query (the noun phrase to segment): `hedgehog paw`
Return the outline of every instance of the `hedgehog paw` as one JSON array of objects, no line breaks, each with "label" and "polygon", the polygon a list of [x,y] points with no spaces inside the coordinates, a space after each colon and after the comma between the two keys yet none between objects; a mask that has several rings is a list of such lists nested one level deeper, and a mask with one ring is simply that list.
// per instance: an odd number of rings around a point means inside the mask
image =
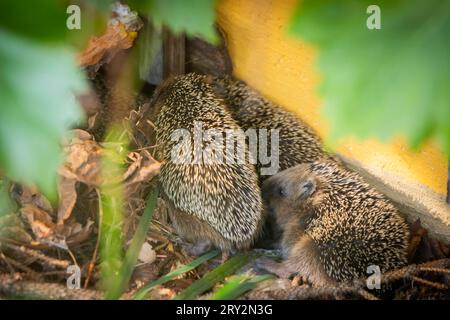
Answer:
[{"label": "hedgehog paw", "polygon": [[290,278],[293,273],[282,263],[278,263],[271,259],[267,257],[260,257],[254,261],[252,265],[255,271],[260,272],[265,271],[274,274],[280,278],[285,279],[286,279]]},{"label": "hedgehog paw", "polygon": [[211,242],[204,240],[206,241],[200,241],[194,244],[190,243],[183,244],[182,247],[183,251],[186,253],[190,256],[199,256],[207,252],[207,251],[211,250],[212,246]]}]

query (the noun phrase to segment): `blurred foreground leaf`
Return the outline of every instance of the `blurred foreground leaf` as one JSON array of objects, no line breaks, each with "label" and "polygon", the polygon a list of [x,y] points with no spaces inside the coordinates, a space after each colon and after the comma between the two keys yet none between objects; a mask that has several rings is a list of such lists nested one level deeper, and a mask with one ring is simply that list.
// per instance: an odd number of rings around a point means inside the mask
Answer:
[{"label": "blurred foreground leaf", "polygon": [[215,0],[192,0],[188,1],[182,0],[149,0],[145,1],[135,0],[130,2],[130,8],[141,10],[141,13],[148,13],[155,24],[163,24],[169,27],[173,32],[178,33],[185,32],[191,36],[198,36],[213,43],[217,42],[218,38],[214,28],[215,16]]},{"label": "blurred foreground leaf", "polygon": [[137,261],[140,250],[145,240],[151,221],[153,212],[156,206],[158,194],[157,187],[149,195],[146,207],[140,219],[139,224],[129,247],[126,252],[125,259],[120,269],[116,286],[111,289],[106,296],[107,299],[118,299],[127,288],[130,279]]},{"label": "blurred foreground leaf", "polygon": [[124,188],[120,178],[123,176],[127,146],[127,142],[120,128],[112,127],[108,133],[103,144],[104,150],[102,161],[102,184],[100,188],[100,254],[101,282],[102,288],[105,293],[105,297],[111,299],[116,297],[122,282],[120,271],[124,260],[123,222],[124,202]]},{"label": "blurred foreground leaf", "polygon": [[[428,1],[412,0],[377,0],[322,1],[306,0],[301,2],[292,20],[291,31],[319,47],[319,66],[323,79],[320,91],[325,100],[325,114],[331,125],[330,142],[335,142],[338,138],[348,135],[355,135],[361,138],[376,136],[384,141],[398,134],[405,136],[412,147],[417,147],[427,139],[431,137],[440,142],[446,152],[450,155],[450,51],[450,1],[432,0]],[[368,30],[366,22],[371,14],[366,13],[368,6],[375,4],[381,8],[381,29]]]},{"label": "blurred foreground leaf", "polygon": [[1,178],[0,176],[0,218],[3,214],[7,214],[11,212],[15,212],[17,208],[17,204],[11,199],[10,194],[9,187],[10,189],[10,181],[6,178]]},{"label": "blurred foreground leaf", "polygon": [[68,30],[66,27],[66,20],[68,16],[66,13],[67,4],[66,6],[63,1],[57,0],[42,0],[32,1],[2,0],[0,3],[0,29],[7,30],[15,33],[21,36],[25,36],[41,42],[63,42],[64,38],[67,34]]},{"label": "blurred foreground leaf", "polygon": [[0,110],[0,168],[11,178],[27,183],[36,183],[47,196],[54,199],[56,194],[56,171],[62,159],[60,143],[62,137],[70,127],[82,119],[82,112],[75,100],[73,93],[80,92],[85,88],[82,76],[76,65],[73,54],[63,46],[53,45],[46,45],[0,30],[0,99],[1,103]]}]

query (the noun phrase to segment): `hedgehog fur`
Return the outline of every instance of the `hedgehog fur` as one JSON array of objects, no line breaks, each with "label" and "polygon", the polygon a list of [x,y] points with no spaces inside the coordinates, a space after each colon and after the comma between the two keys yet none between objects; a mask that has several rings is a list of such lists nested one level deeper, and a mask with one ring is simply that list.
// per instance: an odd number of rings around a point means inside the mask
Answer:
[{"label": "hedgehog fur", "polygon": [[[279,129],[279,170],[281,171],[302,163],[309,163],[319,159],[326,155],[322,148],[322,144],[320,139],[313,129],[311,128],[293,113],[275,104],[250,87],[243,81],[234,79],[228,76],[223,76],[219,77],[212,77],[212,81],[214,85],[215,92],[225,100],[228,109],[236,121],[244,130],[253,129]],[[268,176],[260,176],[263,181]],[[257,164],[259,174],[261,165]],[[267,147],[270,149],[270,139]]]},{"label": "hedgehog fur", "polygon": [[[262,217],[262,203],[258,179],[254,166],[248,163],[214,163],[180,164],[171,160],[171,151],[178,142],[171,139],[172,132],[177,129],[186,129],[192,133],[195,121],[201,121],[204,129],[241,129],[223,105],[223,101],[215,95],[205,76],[190,73],[186,75],[174,77],[164,82],[155,92],[152,103],[159,111],[156,123],[157,133],[156,140],[162,151],[163,164],[161,168],[159,179],[164,198],[169,201],[173,209],[171,217],[178,232],[190,241],[207,240],[223,250],[243,249],[248,248],[260,232]],[[248,152],[238,144],[235,155],[239,152]]]},{"label": "hedgehog fur", "polygon": [[[282,246],[287,257],[286,267],[295,272],[307,272],[306,276],[320,283],[327,283],[322,279],[342,281],[368,275],[366,270],[370,266],[378,266],[382,272],[405,265],[407,261],[407,248],[409,236],[409,227],[392,203],[383,195],[369,185],[357,174],[330,160],[320,160],[312,163],[299,165],[279,173],[266,180],[263,186],[263,193],[267,196],[269,205],[284,232]],[[316,275],[322,271],[323,275]]]}]

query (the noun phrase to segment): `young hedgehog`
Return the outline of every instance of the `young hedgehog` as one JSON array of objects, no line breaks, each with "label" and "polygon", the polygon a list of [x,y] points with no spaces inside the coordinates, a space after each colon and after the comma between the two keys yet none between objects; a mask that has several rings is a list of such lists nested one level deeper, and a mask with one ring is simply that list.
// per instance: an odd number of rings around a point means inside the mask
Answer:
[{"label": "young hedgehog", "polygon": [[[301,163],[309,163],[324,157],[326,154],[322,149],[321,140],[313,130],[293,113],[271,102],[249,86],[244,81],[236,80],[228,76],[211,77],[214,84],[214,88],[216,92],[226,103],[228,109],[236,121],[244,130],[253,129],[279,129],[279,170],[281,171]],[[261,175],[261,165],[258,161],[257,167],[262,181],[268,177]],[[270,150],[270,139],[268,139],[268,150]]]},{"label": "young hedgehog", "polygon": [[310,283],[321,286],[333,284],[337,281],[343,281],[366,275],[367,268],[372,265],[380,266],[381,272],[405,265],[407,258],[407,246],[409,235],[409,229],[403,218],[389,200],[366,183],[355,173],[341,167],[333,161],[323,160],[308,164],[302,164],[279,173],[266,180],[263,185],[263,193],[267,197],[270,209],[274,211],[278,223],[284,231],[282,242],[283,253],[287,259],[281,265],[271,260],[260,260],[256,265],[285,278],[296,273],[306,278]]},{"label": "young hedgehog", "polygon": [[[254,166],[248,163],[228,162],[208,162],[203,159],[196,163],[181,163],[172,158],[172,151],[177,150],[184,150],[186,155],[195,153],[191,138],[182,141],[180,149],[179,137],[175,140],[172,135],[176,129],[186,130],[192,135],[195,123],[201,122],[202,130],[217,129],[221,136],[226,129],[240,129],[236,122],[226,110],[221,99],[217,98],[205,76],[192,73],[182,76],[178,76],[165,81],[155,92],[152,102],[159,112],[156,124],[157,132],[156,141],[162,149],[162,165],[159,178],[163,196],[169,204],[169,215],[179,235],[194,244],[189,253],[199,254],[211,246],[219,247],[226,254],[237,249],[248,249],[259,234],[262,222],[262,201],[256,172]],[[235,160],[236,155],[248,152],[238,144],[235,153],[230,156]],[[220,143],[215,145],[224,151],[224,146]],[[203,144],[202,148],[211,143],[215,139]]]}]

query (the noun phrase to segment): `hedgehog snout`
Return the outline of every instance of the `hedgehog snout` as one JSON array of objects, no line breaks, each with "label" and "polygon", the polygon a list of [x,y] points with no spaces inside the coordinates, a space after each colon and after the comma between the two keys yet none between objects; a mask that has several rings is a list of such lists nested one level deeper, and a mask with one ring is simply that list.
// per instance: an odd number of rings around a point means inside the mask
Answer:
[{"label": "hedgehog snout", "polygon": [[284,198],[288,196],[287,190],[283,184],[277,179],[274,177],[268,179],[263,183],[262,188],[262,195],[264,200],[268,201],[273,198]]}]

